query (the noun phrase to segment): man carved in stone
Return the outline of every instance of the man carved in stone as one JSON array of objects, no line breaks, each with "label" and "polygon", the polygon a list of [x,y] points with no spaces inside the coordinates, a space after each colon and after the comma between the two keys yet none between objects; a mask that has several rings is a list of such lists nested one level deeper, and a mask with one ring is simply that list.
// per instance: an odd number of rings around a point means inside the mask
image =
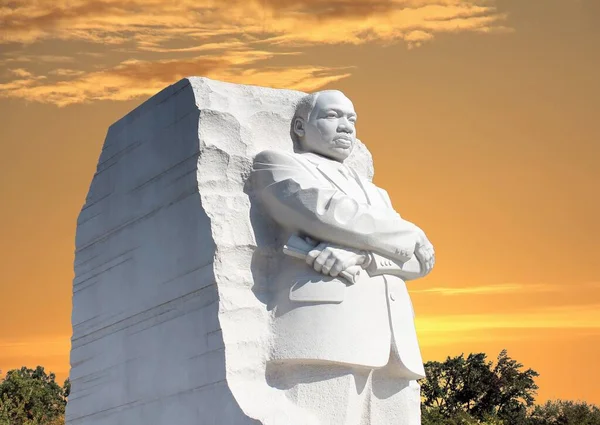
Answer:
[{"label": "man carved in stone", "polygon": [[297,257],[305,257],[305,263],[293,257],[286,257],[273,281],[273,339],[267,374],[271,385],[286,391],[289,399],[312,414],[320,424],[399,424],[420,425],[420,395],[417,380],[425,376],[416,334],[412,306],[404,281],[425,276],[434,266],[434,249],[422,230],[396,213],[386,192],[360,176],[344,163],[356,143],[356,115],[352,102],[340,91],[323,91],[308,95],[298,103],[292,125],[292,135],[296,143],[296,153],[271,150],[262,152],[255,157],[253,177],[258,196],[268,214],[283,228],[285,237],[292,236],[286,249]]}]

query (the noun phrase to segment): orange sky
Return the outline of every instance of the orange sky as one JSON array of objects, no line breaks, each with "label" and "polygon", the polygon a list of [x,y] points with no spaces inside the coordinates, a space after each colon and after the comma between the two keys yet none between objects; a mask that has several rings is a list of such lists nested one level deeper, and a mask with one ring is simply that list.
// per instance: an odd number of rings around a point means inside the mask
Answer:
[{"label": "orange sky", "polygon": [[540,372],[538,402],[550,398],[581,399],[600,404],[600,259],[600,170],[596,166],[600,158],[600,3],[596,0],[304,0],[220,1],[214,0],[151,1],[47,0],[32,2],[0,2],[0,370],[41,364],[64,379],[68,372],[72,269],[76,219],[85,197],[108,126],[158,90],[190,74],[236,82],[306,90],[338,87],[354,101],[359,116],[358,133],[374,155],[377,184],[388,190],[399,213],[424,228],[437,249],[437,267],[429,277],[410,285],[425,360],[483,350],[493,359],[503,347],[516,359]]}]

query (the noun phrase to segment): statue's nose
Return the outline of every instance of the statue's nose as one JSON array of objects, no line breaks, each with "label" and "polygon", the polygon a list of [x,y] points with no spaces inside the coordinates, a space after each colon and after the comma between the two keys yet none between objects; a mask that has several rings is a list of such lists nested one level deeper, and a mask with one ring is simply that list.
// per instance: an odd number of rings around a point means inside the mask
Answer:
[{"label": "statue's nose", "polygon": [[347,118],[344,117],[340,119],[338,127],[338,131],[342,131],[348,133],[353,133],[354,129],[353,127]]}]

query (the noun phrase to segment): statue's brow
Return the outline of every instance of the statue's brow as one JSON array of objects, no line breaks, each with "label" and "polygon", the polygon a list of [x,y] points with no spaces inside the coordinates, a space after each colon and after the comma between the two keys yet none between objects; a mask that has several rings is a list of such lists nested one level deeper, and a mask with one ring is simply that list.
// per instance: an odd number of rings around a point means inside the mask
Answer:
[{"label": "statue's brow", "polygon": [[[332,110],[339,113],[343,114],[345,113],[344,110],[341,109],[337,107],[331,107],[324,109],[324,113],[326,113],[328,111]],[[348,115],[356,117],[357,116],[356,112],[349,112]]]}]

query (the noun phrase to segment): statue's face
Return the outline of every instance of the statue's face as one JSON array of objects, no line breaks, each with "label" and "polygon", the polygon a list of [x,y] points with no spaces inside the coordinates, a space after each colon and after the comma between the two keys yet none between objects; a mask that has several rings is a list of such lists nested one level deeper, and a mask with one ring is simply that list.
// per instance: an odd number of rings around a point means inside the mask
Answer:
[{"label": "statue's face", "polygon": [[340,92],[331,91],[319,94],[315,105],[304,128],[303,146],[304,150],[316,153],[341,162],[345,160],[351,153],[356,141],[356,132],[355,128],[356,114],[352,102]]}]

